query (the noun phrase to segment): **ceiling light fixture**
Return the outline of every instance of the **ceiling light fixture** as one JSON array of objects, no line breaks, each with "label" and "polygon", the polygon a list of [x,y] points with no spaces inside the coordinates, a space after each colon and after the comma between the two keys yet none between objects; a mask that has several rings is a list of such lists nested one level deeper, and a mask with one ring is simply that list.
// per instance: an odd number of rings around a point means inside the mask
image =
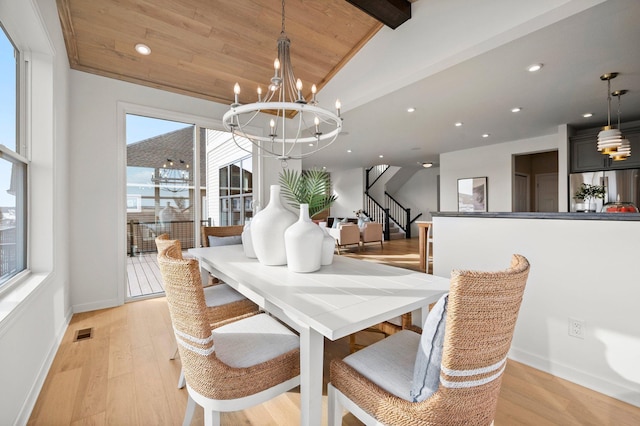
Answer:
[{"label": "ceiling light fixture", "polygon": [[541,63],[538,63],[530,65],[527,69],[530,72],[536,72],[540,70],[543,66],[543,64]]},{"label": "ceiling light fixture", "polygon": [[148,55],[150,55],[151,51],[150,47],[145,44],[141,43],[139,43],[135,45],[135,49],[139,54],[147,56]]},{"label": "ceiling light fixture", "polygon": [[408,109],[407,107],[407,112],[412,113],[413,111],[414,113],[416,109],[413,107],[409,107]]},{"label": "ceiling light fixture", "polygon": [[379,158],[384,158],[384,156],[383,155],[379,155]]},{"label": "ceiling light fixture", "polygon": [[455,125],[457,127],[461,127],[463,124],[463,122],[456,122]]},{"label": "ceiling light fixture", "polygon": [[605,155],[610,155],[616,152],[622,141],[622,135],[619,129],[616,129],[611,126],[611,80],[617,77],[618,73],[615,72],[611,73],[603,74],[600,79],[607,82],[607,96],[608,108],[607,115],[608,119],[607,126],[603,127],[602,131],[600,131],[598,135],[597,148],[598,151]]},{"label": "ceiling light fixture", "polygon": [[516,113],[522,111],[522,108],[520,107],[515,107],[511,109],[511,112]]},{"label": "ceiling light fixture", "polygon": [[483,138],[487,138],[491,135],[488,133],[486,133],[482,135]]},{"label": "ceiling light fixture", "polygon": [[[305,158],[332,144],[336,139],[342,128],[342,120],[340,116],[341,103],[338,99],[335,104],[336,112],[320,108],[316,99],[316,84],[311,87],[311,100],[307,102],[302,93],[302,81],[294,76],[290,53],[290,41],[285,32],[285,1],[282,0],[282,9],[281,32],[277,42],[278,55],[274,63],[274,74],[268,86],[268,92],[263,99],[261,87],[257,89],[257,102],[243,105],[239,103],[240,86],[237,82],[234,87],[234,101],[223,117],[223,126],[232,133],[232,138],[239,148],[249,152],[236,140],[236,136],[244,137],[260,150],[263,156],[281,159],[285,168],[287,160]],[[270,128],[268,136],[252,135],[248,128],[260,112],[274,114],[275,118],[270,120]],[[303,151],[302,147],[312,143],[312,148]],[[288,126],[287,119],[295,120],[294,125]],[[292,128],[292,134],[287,133]],[[296,146],[300,147],[297,151]]]},{"label": "ceiling light fixture", "polygon": [[585,118],[590,118],[594,115],[591,113],[584,113],[582,116]]},{"label": "ceiling light fixture", "polygon": [[429,168],[433,166],[433,163],[431,162],[425,162],[420,165],[424,168]]},{"label": "ceiling light fixture", "polygon": [[[623,161],[627,159],[631,154],[631,150],[630,143],[628,139],[621,135],[622,138],[621,143],[616,152],[609,155],[613,161]],[[611,94],[618,97],[618,130],[621,131],[621,127],[620,118],[621,114],[620,107],[620,100],[621,96],[627,93],[627,90],[617,90]]]}]

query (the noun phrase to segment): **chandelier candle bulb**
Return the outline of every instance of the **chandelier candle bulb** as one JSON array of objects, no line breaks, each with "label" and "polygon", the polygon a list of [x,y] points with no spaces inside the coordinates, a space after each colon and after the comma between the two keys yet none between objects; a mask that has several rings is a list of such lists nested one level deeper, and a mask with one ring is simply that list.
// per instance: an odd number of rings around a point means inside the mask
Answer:
[{"label": "chandelier candle bulb", "polygon": [[238,104],[238,97],[240,93],[240,87],[238,83],[235,83],[234,88],[234,103],[237,104]]},{"label": "chandelier candle bulb", "polygon": [[276,136],[275,131],[275,122],[272,118],[270,121],[270,135],[272,138]]},{"label": "chandelier candle bulb", "polygon": [[339,99],[337,99],[335,103],[335,109],[336,107],[338,117],[340,117],[341,103]]},{"label": "chandelier candle bulb", "polygon": [[316,105],[315,104],[317,103],[316,98],[316,96],[317,88],[315,84],[313,84],[311,89],[312,93],[312,104]]},{"label": "chandelier candle bulb", "polygon": [[298,78],[296,82],[296,86],[298,93],[298,101],[301,102],[302,102],[302,95],[301,93],[303,85],[302,86],[302,81],[299,79]]},{"label": "chandelier candle bulb", "polygon": [[278,58],[277,57],[274,61],[274,67],[275,71],[274,78],[278,78],[278,72],[280,68],[280,62]]},{"label": "chandelier candle bulb", "polygon": [[261,100],[262,90],[260,86],[258,86],[257,90],[258,98],[258,102],[261,102],[262,98]]}]

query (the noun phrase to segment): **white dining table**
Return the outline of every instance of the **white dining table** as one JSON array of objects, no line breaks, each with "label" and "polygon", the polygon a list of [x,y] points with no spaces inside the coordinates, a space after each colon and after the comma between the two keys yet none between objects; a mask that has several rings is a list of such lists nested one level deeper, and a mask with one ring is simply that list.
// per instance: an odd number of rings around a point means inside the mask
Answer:
[{"label": "white dining table", "polygon": [[289,271],[286,266],[267,266],[245,256],[241,245],[189,249],[189,253],[198,259],[204,276],[207,270],[256,303],[263,309],[295,329],[300,335],[300,404],[302,425],[320,425],[322,418],[322,400],[324,337],[335,340],[407,312],[413,312],[415,321],[422,325],[428,312],[428,305],[438,300],[449,288],[449,279],[410,270],[342,256],[334,256],[333,263],[313,273],[297,273]]}]

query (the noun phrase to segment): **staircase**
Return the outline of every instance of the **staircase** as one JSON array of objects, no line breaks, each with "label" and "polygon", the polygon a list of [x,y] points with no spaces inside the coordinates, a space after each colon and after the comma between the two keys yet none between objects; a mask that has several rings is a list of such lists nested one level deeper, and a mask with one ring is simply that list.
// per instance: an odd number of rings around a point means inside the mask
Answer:
[{"label": "staircase", "polygon": [[389,240],[407,238],[411,238],[411,224],[423,214],[421,213],[412,218],[410,208],[405,208],[387,192],[384,191],[384,206],[374,199],[368,191],[389,169],[390,165],[379,165],[366,169],[366,183],[363,207],[364,213],[372,220],[383,224],[384,239]]},{"label": "staircase", "polygon": [[393,222],[390,222],[389,229],[389,240],[402,239],[406,238],[406,233],[401,229]]}]

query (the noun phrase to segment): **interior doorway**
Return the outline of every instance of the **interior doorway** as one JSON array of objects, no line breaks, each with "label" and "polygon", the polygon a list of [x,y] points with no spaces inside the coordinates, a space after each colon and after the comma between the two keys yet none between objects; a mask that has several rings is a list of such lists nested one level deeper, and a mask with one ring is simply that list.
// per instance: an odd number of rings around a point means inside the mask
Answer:
[{"label": "interior doorway", "polygon": [[517,212],[558,212],[558,152],[555,150],[546,152],[518,155],[514,156],[512,211]]}]

